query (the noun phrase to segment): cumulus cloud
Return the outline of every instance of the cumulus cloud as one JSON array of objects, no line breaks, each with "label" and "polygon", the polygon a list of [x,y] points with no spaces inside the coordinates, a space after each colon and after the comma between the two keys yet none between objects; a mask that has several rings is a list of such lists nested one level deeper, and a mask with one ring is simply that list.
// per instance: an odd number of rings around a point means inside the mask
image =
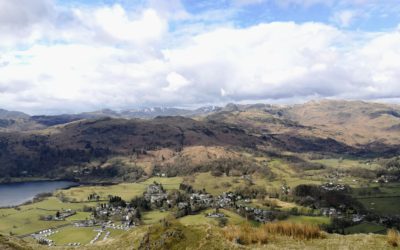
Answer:
[{"label": "cumulus cloud", "polygon": [[166,77],[166,81],[168,82],[168,86],[162,89],[166,91],[171,91],[173,92],[178,91],[183,88],[189,85],[191,83],[186,78],[179,74],[175,72],[170,72]]},{"label": "cumulus cloud", "polygon": [[[137,106],[178,106],[212,104],[233,101],[238,102],[303,100],[324,97],[370,99],[394,99],[400,97],[400,33],[396,30],[378,33],[344,31],[332,25],[317,23],[271,22],[244,27],[226,26],[192,32],[183,32],[169,26],[170,19],[166,7],[159,9],[147,6],[139,10],[129,10],[120,5],[64,9],[61,16],[58,6],[47,18],[65,16],[67,21],[61,24],[37,17],[26,23],[15,24],[34,33],[40,30],[37,42],[32,41],[22,49],[17,46],[0,50],[0,107],[36,113],[76,112],[106,108],[127,108]],[[4,29],[8,25],[3,16],[1,35],[14,35],[16,40],[26,40]],[[37,23],[38,27],[32,28],[29,23]],[[51,2],[41,1],[49,6]],[[180,39],[175,39],[178,31]]]},{"label": "cumulus cloud", "polygon": [[24,0],[16,1],[0,0],[0,29],[1,39],[0,44],[10,45],[20,41],[20,39],[33,40],[38,37],[39,37],[43,27],[47,25],[47,22],[53,20],[54,6],[52,0]]},{"label": "cumulus cloud", "polygon": [[158,14],[155,10],[149,9],[144,10],[137,18],[130,17],[123,7],[119,4],[109,7],[102,7],[88,12],[77,9],[74,10],[74,15],[79,22],[84,25],[86,29],[83,31],[94,32],[93,37],[100,38],[101,41],[110,41],[110,43],[125,42],[132,42],[142,44],[154,41],[159,40],[166,30],[167,24]]}]

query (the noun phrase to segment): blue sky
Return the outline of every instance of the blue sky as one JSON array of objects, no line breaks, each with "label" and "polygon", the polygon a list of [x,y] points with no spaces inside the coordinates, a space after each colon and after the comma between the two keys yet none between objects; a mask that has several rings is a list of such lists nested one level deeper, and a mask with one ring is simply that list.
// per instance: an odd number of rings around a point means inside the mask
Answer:
[{"label": "blue sky", "polygon": [[148,106],[164,106],[195,107],[205,105],[222,105],[229,102],[252,103],[257,102],[280,103],[295,103],[318,99],[358,99],[399,103],[400,97],[400,4],[389,0],[223,0],[216,1],[182,0],[94,0],[86,1],[46,0],[0,0],[0,104],[0,108],[23,111],[34,114],[89,111],[103,108],[124,109]]},{"label": "blue sky", "polygon": [[[200,15],[211,11],[232,12],[224,21],[232,21],[236,26],[244,27],[253,25],[264,22],[285,21],[292,21],[297,23],[312,22],[318,22],[335,25],[343,27],[339,17],[341,12],[348,12],[349,23],[343,26],[350,30],[380,31],[386,29],[390,29],[397,26],[400,20],[400,4],[392,0],[383,0],[379,1],[369,0],[344,0],[340,1],[326,0],[239,0],[182,0],[180,2],[183,8],[189,13],[193,15]],[[120,4],[128,9],[139,9],[148,6],[160,5],[163,0],[155,1],[135,0],[131,1],[123,0],[102,0],[74,1],[58,0],[58,4],[66,6],[96,6]]]}]

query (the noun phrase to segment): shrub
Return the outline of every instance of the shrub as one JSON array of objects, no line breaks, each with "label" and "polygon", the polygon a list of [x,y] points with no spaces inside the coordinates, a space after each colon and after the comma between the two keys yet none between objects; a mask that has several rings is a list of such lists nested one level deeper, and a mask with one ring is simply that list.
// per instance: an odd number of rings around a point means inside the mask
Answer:
[{"label": "shrub", "polygon": [[218,226],[221,227],[225,227],[227,225],[228,221],[228,219],[224,217],[220,218],[218,218]]},{"label": "shrub", "polygon": [[391,230],[388,230],[387,236],[387,240],[390,245],[394,247],[395,247],[399,246],[400,242],[400,235],[398,231],[394,229],[389,229]]}]

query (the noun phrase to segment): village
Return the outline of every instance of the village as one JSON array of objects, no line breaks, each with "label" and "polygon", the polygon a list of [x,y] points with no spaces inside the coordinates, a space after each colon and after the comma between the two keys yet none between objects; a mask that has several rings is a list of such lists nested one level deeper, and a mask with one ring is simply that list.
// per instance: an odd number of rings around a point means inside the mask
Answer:
[{"label": "village", "polygon": [[[313,212],[301,213],[298,209],[282,210],[277,207],[264,207],[253,203],[257,196],[257,192],[248,192],[248,190],[223,192],[219,195],[212,195],[204,189],[198,190],[187,184],[181,183],[178,190],[166,190],[161,183],[154,182],[147,186],[143,195],[126,202],[121,197],[108,195],[108,200],[101,200],[99,195],[95,193],[90,194],[87,199],[91,201],[96,201],[97,205],[89,209],[91,216],[84,220],[76,221],[71,225],[75,228],[90,228],[96,232],[89,244],[93,244],[99,241],[107,239],[110,235],[110,230],[126,231],[144,224],[142,214],[154,211],[167,212],[177,218],[198,214],[206,210],[205,217],[222,221],[227,217],[223,211],[230,211],[246,219],[259,223],[265,223],[287,219],[290,215],[323,216],[329,218],[344,219],[348,220],[353,224],[359,224],[366,220],[367,216],[359,211],[350,212],[349,207],[345,205],[335,206],[324,206],[324,203],[314,201],[313,203],[316,209],[309,209]],[[319,186],[312,187],[320,192],[334,195],[347,192],[349,187],[344,185],[328,182]],[[58,229],[46,229],[31,235],[35,239],[41,244],[54,245],[54,243],[49,237],[58,233]],[[41,218],[45,220],[52,220],[56,221],[65,220],[69,217],[75,215],[76,211],[69,209],[58,211],[54,214]],[[293,189],[283,182],[280,189],[280,195],[285,198],[298,192],[299,187]],[[380,223],[386,223],[390,218],[381,217],[373,219]],[[68,242],[68,246],[79,246],[80,243]],[[300,195],[298,199],[302,200],[312,199],[312,197],[304,197]]]}]

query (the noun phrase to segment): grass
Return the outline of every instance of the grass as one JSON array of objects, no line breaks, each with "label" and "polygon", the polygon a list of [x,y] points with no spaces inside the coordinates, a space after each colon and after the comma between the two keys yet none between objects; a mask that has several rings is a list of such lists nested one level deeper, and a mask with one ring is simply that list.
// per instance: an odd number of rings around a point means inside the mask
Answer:
[{"label": "grass", "polygon": [[90,206],[95,207],[97,203],[98,202],[82,202],[78,203],[68,202],[62,202],[56,197],[51,197],[39,202],[30,204],[28,205],[20,206],[21,210],[25,210],[34,208],[35,209],[55,210],[54,211],[65,209],[80,210],[82,210],[84,206]]},{"label": "grass", "polygon": [[155,211],[152,211],[148,212],[144,212],[142,216],[142,221],[146,224],[154,224],[167,217],[167,216],[171,214],[168,212]]},{"label": "grass", "polygon": [[[228,191],[233,190],[237,187],[243,184],[245,182],[239,177],[227,176],[223,176],[217,177],[210,175],[212,174],[208,172],[206,173],[200,173],[195,175],[194,182],[189,182],[189,184],[193,186],[194,189],[199,190],[206,189],[207,192],[213,195],[218,195],[224,192]],[[224,183],[229,183],[230,186],[225,186],[221,184]]]},{"label": "grass", "polygon": [[[217,225],[218,223],[217,219],[213,218],[206,217],[206,214],[209,213],[215,212],[215,210],[213,209],[207,209],[201,213],[194,215],[189,215],[178,219],[179,222],[186,226],[201,225],[206,225],[208,224]],[[246,219],[228,210],[222,209],[221,208],[219,212],[225,214],[225,215],[228,220],[228,224],[233,225],[241,224],[247,221],[246,220]]]},{"label": "grass", "polygon": [[249,225],[250,224],[246,224],[244,225],[238,226],[234,226],[232,225],[225,228],[224,233],[225,237],[230,241],[235,241],[240,244],[247,245],[259,243],[260,244],[266,244],[270,239],[268,234],[264,232],[261,228],[256,228]]},{"label": "grass", "polygon": [[[94,191],[106,199],[108,195],[116,195],[120,196],[124,199],[129,200],[134,197],[142,195],[146,187],[155,181],[162,183],[167,190],[178,189],[179,185],[182,181],[181,177],[174,178],[152,178],[140,183],[126,183],[109,186],[84,186],[63,190],[57,191],[56,194],[63,194],[72,200],[81,201],[79,202],[62,202],[56,197],[50,197],[38,202],[21,206],[17,209],[11,208],[0,209],[0,233],[6,234],[13,233],[11,234],[21,235],[33,233],[42,230],[68,224],[72,221],[90,218],[90,214],[82,211],[84,206],[90,206],[95,207],[98,202],[87,202],[87,196]],[[70,217],[65,221],[45,221],[39,220],[39,216],[54,215],[57,210],[70,209],[78,211],[76,215]],[[153,214],[155,221],[158,218]]]},{"label": "grass", "polygon": [[[74,203],[64,203],[55,197],[51,197],[39,202],[21,206],[16,209],[0,209],[0,233],[8,234],[11,232],[17,235],[21,235],[33,233],[42,230],[68,224],[75,220],[82,220],[90,217],[90,213],[82,212],[83,206],[96,206],[96,203],[92,202]],[[44,221],[39,219],[40,216],[51,215],[55,215],[56,211],[63,209],[72,209],[78,211],[76,215],[70,217],[65,221]]]},{"label": "grass", "polygon": [[383,197],[381,198],[366,198],[358,199],[365,207],[367,209],[375,212],[382,215],[388,214],[393,215],[400,215],[400,197]]},{"label": "grass", "polygon": [[306,224],[317,225],[330,224],[330,222],[331,222],[329,217],[321,216],[290,216],[287,220],[288,222],[301,223]]},{"label": "grass", "polygon": [[387,242],[388,242],[390,246],[394,247],[398,247],[400,244],[400,234],[397,230],[393,229],[389,229],[387,233]]},{"label": "grass", "polygon": [[123,183],[114,185],[102,186],[83,186],[71,188],[66,190],[62,190],[57,192],[58,195],[63,194],[68,198],[72,200],[81,202],[83,201],[87,201],[87,197],[92,193],[97,193],[101,199],[108,199],[108,195],[120,196],[123,199],[128,201],[137,196],[141,196],[145,190],[147,186],[155,181],[162,184],[166,190],[177,189],[179,188],[179,184],[183,181],[181,177],[166,178],[162,178],[154,177],[155,178],[150,178],[143,182],[137,183]]},{"label": "grass", "polygon": [[365,233],[381,233],[386,231],[386,228],[380,225],[374,223],[368,222],[362,222],[364,223],[357,224],[357,225],[345,228],[345,232],[346,234]]},{"label": "grass", "polygon": [[[87,244],[96,236],[97,232],[94,231],[95,228],[91,227],[78,227],[70,226],[62,228],[60,228],[58,233],[56,233],[48,238],[54,241],[56,245],[65,245],[69,243],[81,243],[82,245]],[[103,239],[102,238],[101,236],[99,240]]]},{"label": "grass", "polygon": [[93,213],[87,212],[77,212],[76,214],[65,219],[68,221],[77,221],[89,219],[91,218],[91,214]]},{"label": "grass", "polygon": [[0,232],[4,234],[8,234],[11,232],[14,234],[21,235],[33,233],[41,230],[59,226],[67,224],[70,222],[62,221],[43,221],[39,219],[40,216],[45,215],[54,215],[54,212],[50,211],[47,211],[39,209],[32,209],[28,210],[17,211],[19,213],[14,213],[7,216],[0,217]]},{"label": "grass", "polygon": [[325,234],[318,228],[320,227],[310,224],[303,224],[288,222],[275,222],[273,223],[269,223],[262,225],[259,227],[253,227],[248,224],[244,224],[239,226],[229,226],[224,230],[224,234],[227,239],[231,241],[236,241],[240,243],[245,245],[256,244],[265,244],[269,242],[274,235],[284,236],[300,240],[308,240],[313,239],[324,238]]},{"label": "grass", "polygon": [[353,159],[346,159],[330,158],[332,159],[328,159],[314,160],[311,162],[320,163],[329,167],[337,169],[343,169],[358,168],[362,168],[371,170],[375,170],[379,168],[379,164],[373,163],[368,163]]}]

